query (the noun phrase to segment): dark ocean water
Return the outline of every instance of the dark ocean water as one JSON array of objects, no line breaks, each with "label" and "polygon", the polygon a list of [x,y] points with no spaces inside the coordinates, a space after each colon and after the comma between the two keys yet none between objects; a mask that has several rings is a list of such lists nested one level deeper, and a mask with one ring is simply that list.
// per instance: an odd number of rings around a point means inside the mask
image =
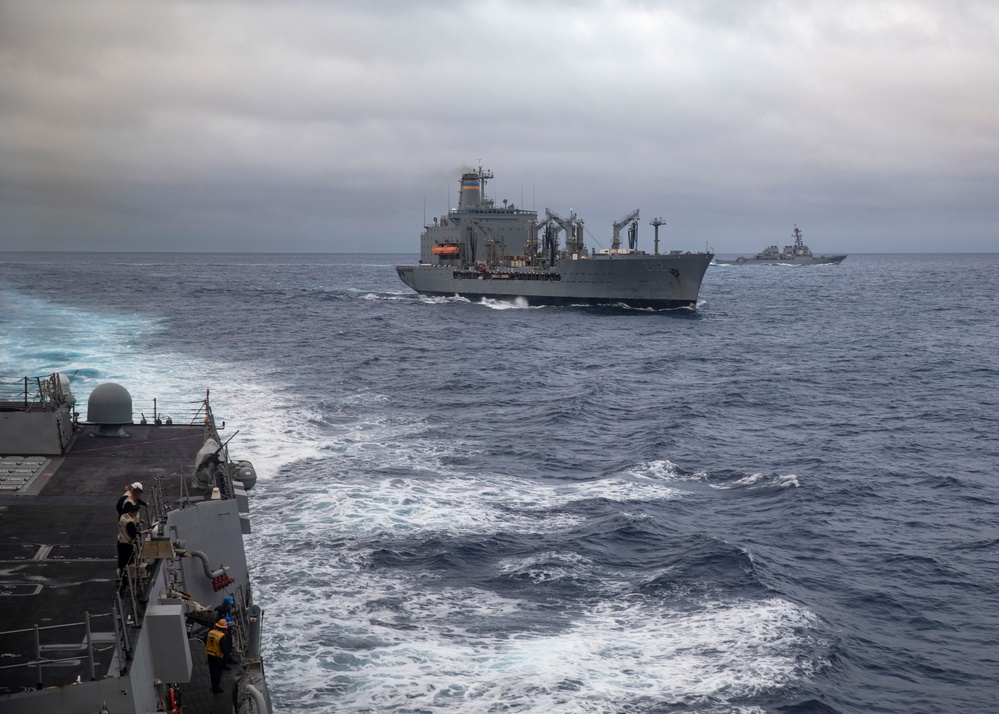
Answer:
[{"label": "dark ocean water", "polygon": [[0,254],[0,376],[70,373],[82,404],[96,384],[118,380],[131,390],[138,410],[146,399],[181,410],[210,386],[217,414],[228,422],[234,456],[254,460],[262,480],[251,493],[254,533],[249,539],[258,599],[266,607],[268,681],[280,712],[999,712],[999,445],[999,255],[853,255],[839,267],[710,267],[697,310],[653,312],[605,308],[539,308],[417,297],[398,281],[392,266],[416,256],[332,255],[7,254]]}]

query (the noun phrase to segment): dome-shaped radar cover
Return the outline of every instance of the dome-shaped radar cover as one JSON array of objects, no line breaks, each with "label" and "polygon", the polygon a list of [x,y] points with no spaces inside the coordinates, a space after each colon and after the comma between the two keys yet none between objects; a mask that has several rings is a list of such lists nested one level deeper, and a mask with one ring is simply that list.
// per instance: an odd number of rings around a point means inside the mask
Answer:
[{"label": "dome-shaped radar cover", "polygon": [[88,403],[88,422],[101,425],[123,425],[132,423],[132,398],[128,391],[119,384],[111,383],[105,383],[95,388],[91,394]]}]

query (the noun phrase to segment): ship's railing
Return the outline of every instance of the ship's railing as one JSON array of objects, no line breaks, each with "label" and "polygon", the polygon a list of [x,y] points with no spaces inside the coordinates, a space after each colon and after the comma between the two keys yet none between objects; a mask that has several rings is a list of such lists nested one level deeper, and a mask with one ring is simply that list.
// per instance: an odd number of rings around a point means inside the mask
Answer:
[{"label": "ship's railing", "polygon": [[235,494],[233,473],[234,467],[228,451],[228,443],[238,432],[233,433],[228,440],[223,440],[219,433],[218,427],[211,408],[209,389],[203,402],[203,414],[204,436],[205,440],[212,439],[221,445],[218,453],[219,467],[216,472],[217,480],[216,484],[222,498],[233,498]]},{"label": "ship's railing", "polygon": [[[0,376],[0,405],[6,405],[12,408],[28,409],[62,402],[69,394],[68,386],[72,378],[64,374],[65,383],[60,378],[59,372],[43,376],[26,376],[14,378]],[[174,403],[168,412],[162,408],[157,397],[133,396],[132,415],[132,423],[141,424],[153,423],[157,425],[178,423],[193,425],[209,416],[207,399]]]},{"label": "ship's railing", "polygon": [[64,385],[57,372],[49,375],[32,377],[26,376],[14,379],[6,378],[0,378],[0,403],[17,408],[28,409],[36,407],[45,407],[51,404],[64,402],[68,394],[68,389],[64,389]]},{"label": "ship's railing", "polygon": [[[40,382],[41,378],[22,377],[17,379],[0,378],[0,402],[13,406],[17,405],[26,408],[39,400],[41,391]],[[32,385],[37,382],[37,387]]]},{"label": "ship's railing", "polygon": [[[93,635],[93,623],[96,618],[110,617],[112,613],[93,614],[85,612],[84,621],[47,626],[35,625],[29,628],[0,632],[0,640],[4,641],[7,652],[26,652],[28,660],[0,665],[0,672],[18,668],[36,668],[36,687],[41,690],[45,685],[44,669],[48,667],[69,666],[79,667],[82,661],[86,661],[85,673],[91,681],[98,679],[96,658],[102,653],[114,649],[113,642],[98,648]],[[49,652],[72,653],[60,657],[46,656]],[[50,635],[58,632],[58,641]],[[67,630],[71,631],[69,636],[61,634]],[[17,646],[17,642],[23,642],[23,646]],[[64,685],[64,676],[59,683]]]},{"label": "ship's railing", "polygon": [[[137,632],[136,626],[141,623],[144,615],[147,598],[145,591],[150,582],[146,575],[146,563],[141,557],[142,535],[133,544],[131,562],[118,574],[112,613],[114,622],[115,640],[118,651],[118,661],[123,674],[127,669],[127,663],[131,661],[135,644],[133,635]],[[147,500],[142,510],[142,522],[140,526],[143,530],[160,519],[160,514],[164,513],[162,491],[158,476],[148,488]]]},{"label": "ship's railing", "polygon": [[175,403],[168,412],[162,408],[157,397],[133,397],[133,423],[142,424],[168,425],[179,424],[195,425],[201,420],[204,414],[204,400],[190,401]]}]

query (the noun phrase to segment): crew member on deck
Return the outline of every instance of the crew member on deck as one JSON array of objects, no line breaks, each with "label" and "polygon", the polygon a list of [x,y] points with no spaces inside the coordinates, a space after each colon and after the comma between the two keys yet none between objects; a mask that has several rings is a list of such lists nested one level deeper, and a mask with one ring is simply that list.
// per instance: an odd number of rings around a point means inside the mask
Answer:
[{"label": "crew member on deck", "polygon": [[224,656],[224,669],[229,669],[229,664],[236,664],[231,655],[231,643],[233,639],[234,617],[235,613],[234,598],[230,596],[225,596],[221,604],[215,607],[215,612],[218,619],[225,620],[228,626],[226,633],[226,640],[230,642],[229,652]]},{"label": "crew member on deck", "polygon": [[119,518],[124,512],[125,503],[131,502],[141,507],[147,504],[141,500],[143,489],[141,482],[135,482],[125,487],[125,493],[117,500],[116,508]]},{"label": "crew member on deck", "polygon": [[129,563],[133,560],[137,543],[140,535],[148,534],[150,530],[142,530],[139,519],[139,506],[134,502],[126,501],[118,523],[118,536],[117,540],[118,558],[118,575],[124,585],[127,580],[125,571]]},{"label": "crew member on deck", "polygon": [[221,678],[225,659],[231,650],[231,643],[226,636],[228,625],[225,619],[219,619],[212,630],[208,634],[206,644],[206,651],[213,693],[222,693]]},{"label": "crew member on deck", "polygon": [[219,619],[223,619],[232,615],[234,604],[234,598],[230,596],[225,596],[221,605],[214,607]]}]

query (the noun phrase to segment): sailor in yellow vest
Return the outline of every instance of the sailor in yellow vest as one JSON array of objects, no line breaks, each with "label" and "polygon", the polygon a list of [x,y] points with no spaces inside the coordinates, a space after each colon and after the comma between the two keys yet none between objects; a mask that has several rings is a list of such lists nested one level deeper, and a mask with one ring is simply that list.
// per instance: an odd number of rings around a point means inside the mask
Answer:
[{"label": "sailor in yellow vest", "polygon": [[213,693],[221,693],[224,691],[220,686],[225,657],[231,653],[231,642],[227,635],[228,624],[225,619],[219,619],[213,629],[208,633],[206,645],[207,659],[210,672],[212,688]]}]

